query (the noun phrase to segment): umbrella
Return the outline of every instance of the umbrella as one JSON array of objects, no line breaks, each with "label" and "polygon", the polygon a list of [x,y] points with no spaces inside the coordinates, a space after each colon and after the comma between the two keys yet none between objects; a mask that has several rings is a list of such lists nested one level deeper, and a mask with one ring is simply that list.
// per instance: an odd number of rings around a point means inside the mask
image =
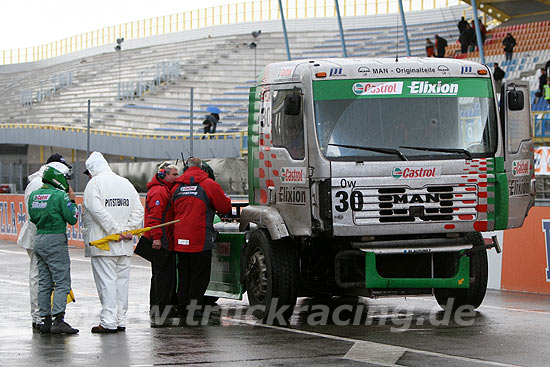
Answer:
[{"label": "umbrella", "polygon": [[214,106],[210,106],[206,108],[206,110],[207,112],[219,114],[221,111],[218,107]]}]

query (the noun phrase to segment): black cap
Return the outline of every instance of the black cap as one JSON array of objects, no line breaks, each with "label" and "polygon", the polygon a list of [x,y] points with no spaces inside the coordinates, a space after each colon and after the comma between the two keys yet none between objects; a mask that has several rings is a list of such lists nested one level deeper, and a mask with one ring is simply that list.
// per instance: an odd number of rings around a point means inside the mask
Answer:
[{"label": "black cap", "polygon": [[64,157],[57,153],[56,153],[52,155],[47,159],[46,164],[48,164],[54,162],[58,162],[62,163],[68,167],[68,168],[72,168],[72,166],[68,164]]}]

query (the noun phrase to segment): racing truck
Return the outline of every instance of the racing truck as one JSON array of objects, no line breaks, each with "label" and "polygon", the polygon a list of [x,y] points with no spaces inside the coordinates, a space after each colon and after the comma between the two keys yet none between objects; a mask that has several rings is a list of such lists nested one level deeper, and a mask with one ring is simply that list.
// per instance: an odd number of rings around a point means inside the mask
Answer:
[{"label": "racing truck", "polygon": [[404,58],[400,59],[335,59],[290,61],[268,64],[249,95],[248,152],[249,202],[240,212],[238,224],[218,223],[216,228],[220,231],[214,256],[211,282],[207,294],[240,299],[245,291],[256,317],[263,319],[271,310],[285,308],[284,317],[290,318],[298,296],[359,296],[433,294],[440,306],[454,310],[466,304],[476,308],[482,303],[487,288],[488,268],[487,249],[500,249],[495,237],[483,240],[482,232],[520,227],[534,203],[535,191],[533,146],[528,82],[507,81],[496,91],[489,67],[471,61],[431,58]]}]

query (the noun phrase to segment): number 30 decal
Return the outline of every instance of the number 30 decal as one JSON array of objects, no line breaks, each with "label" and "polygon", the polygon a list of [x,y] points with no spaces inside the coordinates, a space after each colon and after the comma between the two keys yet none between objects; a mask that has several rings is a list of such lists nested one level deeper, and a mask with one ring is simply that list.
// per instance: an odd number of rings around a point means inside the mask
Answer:
[{"label": "number 30 decal", "polygon": [[335,206],[336,211],[341,212],[345,212],[351,207],[351,211],[361,211],[364,205],[363,194],[359,191],[352,191],[350,196],[346,191],[338,191],[335,195],[337,202]]}]

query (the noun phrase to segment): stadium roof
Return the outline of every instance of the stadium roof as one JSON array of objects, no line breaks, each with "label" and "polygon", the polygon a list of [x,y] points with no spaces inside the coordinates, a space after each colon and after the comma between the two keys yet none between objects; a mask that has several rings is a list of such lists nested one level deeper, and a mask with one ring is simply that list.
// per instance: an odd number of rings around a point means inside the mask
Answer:
[{"label": "stadium roof", "polygon": [[[550,0],[477,0],[477,7],[492,17],[508,25],[532,22],[546,20],[550,17]],[[463,0],[467,3],[471,4],[472,0]]]}]

